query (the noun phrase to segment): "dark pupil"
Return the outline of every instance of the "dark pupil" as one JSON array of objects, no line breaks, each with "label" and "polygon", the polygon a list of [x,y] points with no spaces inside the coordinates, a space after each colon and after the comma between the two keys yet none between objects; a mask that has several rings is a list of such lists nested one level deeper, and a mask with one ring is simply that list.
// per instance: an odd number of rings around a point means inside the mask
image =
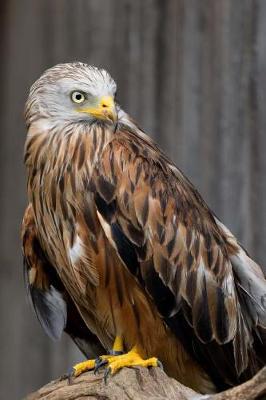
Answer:
[{"label": "dark pupil", "polygon": [[76,96],[76,100],[78,100],[78,101],[82,99],[82,95],[80,94],[76,94],[75,98]]}]

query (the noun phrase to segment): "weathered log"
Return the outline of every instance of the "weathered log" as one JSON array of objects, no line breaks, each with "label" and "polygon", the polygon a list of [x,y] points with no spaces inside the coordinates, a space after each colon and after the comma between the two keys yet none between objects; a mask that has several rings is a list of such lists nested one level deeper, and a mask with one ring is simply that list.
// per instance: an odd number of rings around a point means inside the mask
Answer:
[{"label": "weathered log", "polygon": [[25,400],[82,400],[86,399],[95,400],[146,400],[148,399],[159,400],[165,399],[178,400],[247,400],[266,399],[266,366],[256,375],[250,380],[241,385],[215,395],[201,395],[183,385],[177,381],[169,377],[159,368],[146,369],[144,368],[125,368],[115,375],[109,378],[105,384],[102,374],[95,375],[91,372],[86,373],[74,379],[70,385],[67,380],[55,380],[44,386],[37,391],[27,396]]}]

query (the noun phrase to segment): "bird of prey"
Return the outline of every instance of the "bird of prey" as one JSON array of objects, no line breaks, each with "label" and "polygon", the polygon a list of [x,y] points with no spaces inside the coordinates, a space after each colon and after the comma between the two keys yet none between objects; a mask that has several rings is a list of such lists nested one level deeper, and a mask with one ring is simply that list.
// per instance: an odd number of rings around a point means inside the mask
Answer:
[{"label": "bird of prey", "polygon": [[116,102],[116,83],[105,70],[77,62],[57,65],[47,70],[31,87],[25,110],[26,123],[28,131],[25,148],[25,162],[28,177],[27,186],[29,204],[23,220],[22,234],[26,281],[38,319],[50,337],[57,339],[65,329],[89,359],[73,367],[73,374],[77,376],[83,371],[104,366],[112,374],[124,366],[157,366],[161,361],[167,374],[201,393],[215,392],[240,383],[254,375],[266,362],[266,281],[260,266],[254,262],[232,234],[210,210],[198,192],[182,173],[135,123]]}]

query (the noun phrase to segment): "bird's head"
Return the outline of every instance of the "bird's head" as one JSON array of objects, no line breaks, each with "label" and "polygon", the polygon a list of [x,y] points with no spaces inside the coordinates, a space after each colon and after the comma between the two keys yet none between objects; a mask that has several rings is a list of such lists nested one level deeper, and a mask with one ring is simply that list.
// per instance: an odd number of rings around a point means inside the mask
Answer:
[{"label": "bird's head", "polygon": [[58,124],[80,121],[93,122],[97,120],[110,124],[114,124],[117,119],[117,113],[115,101],[116,84],[107,71],[82,63],[73,63],[59,64],[45,71],[43,75],[32,85],[26,105],[25,113],[27,126],[36,120],[47,118],[54,121]]}]

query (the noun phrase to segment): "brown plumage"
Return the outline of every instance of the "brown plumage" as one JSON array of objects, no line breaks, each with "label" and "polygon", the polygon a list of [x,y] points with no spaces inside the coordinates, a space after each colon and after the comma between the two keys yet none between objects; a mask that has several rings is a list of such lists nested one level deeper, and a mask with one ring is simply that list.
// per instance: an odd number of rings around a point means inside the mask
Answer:
[{"label": "brown plumage", "polygon": [[[28,193],[30,205],[23,223],[23,244],[30,290],[37,288],[46,293],[54,287],[61,295],[50,321],[46,315],[52,307],[35,305],[42,323],[50,335],[58,337],[65,328],[69,313],[65,305],[71,303],[72,314],[76,319],[71,332],[72,337],[78,337],[75,326],[83,324],[82,330],[85,342],[100,343],[107,351],[118,334],[123,338],[126,351],[137,345],[146,357],[156,356],[161,360],[167,373],[203,393],[218,390],[238,383],[252,376],[266,361],[266,282],[260,267],[252,260],[227,228],[214,216],[193,186],[152,141],[144,134],[117,104],[114,109],[109,103],[99,103],[101,96],[114,96],[115,84],[106,72],[80,63],[57,66],[47,71],[32,88],[26,108],[26,118],[28,133],[25,150],[25,162],[28,174]],[[72,110],[67,100],[65,110],[56,96],[67,96],[79,89],[97,99],[98,105],[88,96],[86,101],[90,107]]]},{"label": "brown plumage", "polygon": [[29,292],[37,316],[45,331],[51,338],[56,340],[60,338],[63,329],[68,334],[69,334],[86,357],[96,357],[104,351],[97,337],[88,329],[70,296],[66,290],[55,269],[51,264],[45,255],[41,247],[36,230],[36,226],[34,220],[34,213],[30,204],[25,211],[22,226],[22,239],[24,258],[24,271],[26,287]]}]

